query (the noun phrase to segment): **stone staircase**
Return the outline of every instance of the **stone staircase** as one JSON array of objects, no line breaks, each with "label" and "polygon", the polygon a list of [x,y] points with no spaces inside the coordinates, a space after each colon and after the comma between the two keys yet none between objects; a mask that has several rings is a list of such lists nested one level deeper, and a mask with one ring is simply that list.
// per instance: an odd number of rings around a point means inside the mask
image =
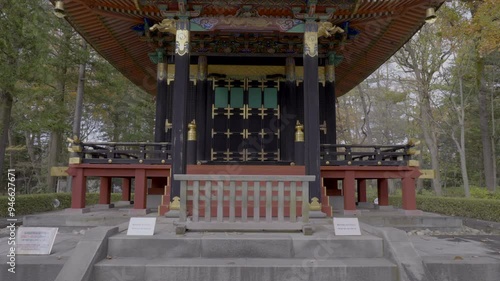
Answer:
[{"label": "stone staircase", "polygon": [[188,233],[182,237],[169,233],[159,233],[152,237],[126,236],[123,232],[108,239],[108,257],[94,265],[92,280],[99,281],[151,281],[166,280],[185,281],[260,280],[294,280],[389,281],[398,280],[398,270],[395,264],[384,258],[383,239],[367,234],[355,237],[334,236],[326,232],[318,232],[311,236],[305,236],[299,233]]}]

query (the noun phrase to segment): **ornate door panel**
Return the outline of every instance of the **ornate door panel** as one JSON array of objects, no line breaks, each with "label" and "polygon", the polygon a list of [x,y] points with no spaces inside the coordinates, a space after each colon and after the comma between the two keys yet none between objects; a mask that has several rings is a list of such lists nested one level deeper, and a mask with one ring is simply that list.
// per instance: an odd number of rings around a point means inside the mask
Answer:
[{"label": "ornate door panel", "polygon": [[[226,80],[225,87],[216,87],[214,102],[212,109],[213,124],[212,137],[212,161],[243,161],[247,162],[260,161],[279,161],[279,122],[278,89],[273,87],[272,81],[267,83],[255,81],[251,83],[238,81]],[[258,82],[260,87],[252,87]],[[223,84],[219,81],[218,85]]]}]

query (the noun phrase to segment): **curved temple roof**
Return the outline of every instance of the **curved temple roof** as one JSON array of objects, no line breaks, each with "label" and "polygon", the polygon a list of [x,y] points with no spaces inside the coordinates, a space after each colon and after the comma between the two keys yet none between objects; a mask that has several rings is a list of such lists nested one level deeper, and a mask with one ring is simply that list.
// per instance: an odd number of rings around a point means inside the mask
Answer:
[{"label": "curved temple roof", "polygon": [[404,44],[423,24],[427,7],[440,5],[444,0],[327,0],[323,1],[273,0],[206,1],[200,0],[177,1],[169,0],[65,0],[66,18],[77,31],[106,59],[133,82],[152,94],[156,93],[156,68],[147,55],[160,47],[165,48],[168,54],[172,54],[175,36],[168,33],[151,32],[148,27],[170,17],[176,17],[181,13],[189,13],[191,23],[191,54],[193,58],[201,54],[208,55],[210,65],[235,64],[248,63],[266,65],[283,65],[281,75],[285,72],[285,57],[291,56],[297,57],[297,65],[301,64],[304,17],[314,17],[319,21],[328,21],[343,28],[345,32],[326,37],[321,37],[319,41],[319,55],[322,63],[330,53],[343,58],[336,68],[336,96],[342,96],[373,72]]}]

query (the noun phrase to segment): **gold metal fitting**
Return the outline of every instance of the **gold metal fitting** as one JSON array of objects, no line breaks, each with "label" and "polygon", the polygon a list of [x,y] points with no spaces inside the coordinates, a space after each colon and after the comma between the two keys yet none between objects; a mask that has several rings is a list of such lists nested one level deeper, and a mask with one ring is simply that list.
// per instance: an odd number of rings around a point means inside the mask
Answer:
[{"label": "gold metal fitting", "polygon": [[170,123],[168,119],[166,119],[165,124],[165,132],[166,132],[170,129],[172,128],[172,123]]},{"label": "gold metal fitting", "polygon": [[113,162],[111,158],[110,160],[109,158],[108,163],[112,163]]},{"label": "gold metal fitting", "polygon": [[421,144],[421,141],[416,139],[410,139],[408,142],[408,146],[417,146]]},{"label": "gold metal fitting", "polygon": [[417,160],[409,160],[408,165],[408,166],[415,167],[419,167],[420,165],[419,166],[419,161]]},{"label": "gold metal fitting", "polygon": [[80,157],[70,157],[69,160],[69,164],[81,164],[82,162]]},{"label": "gold metal fitting", "polygon": [[290,165],[291,166],[295,166],[296,165],[295,162],[291,162]]},{"label": "gold metal fitting", "polygon": [[143,161],[142,159],[138,161],[140,162],[138,163],[141,163],[142,165]]},{"label": "gold metal fitting", "polygon": [[312,201],[309,205],[310,212],[311,211],[321,211],[321,204],[319,203],[319,199],[316,197],[314,197],[310,200]]},{"label": "gold metal fitting", "polygon": [[417,156],[420,155],[421,151],[419,150],[413,149],[409,149],[408,152],[409,155]]},{"label": "gold metal fitting", "polygon": [[62,1],[56,1],[55,3],[55,7],[53,12],[56,17],[60,18],[64,18],[66,15],[64,7],[64,2]]},{"label": "gold metal fitting", "polygon": [[330,161],[326,161],[326,165],[330,165]]},{"label": "gold metal fitting", "polygon": [[378,161],[377,164],[380,165],[383,163],[380,161]]},{"label": "gold metal fitting", "polygon": [[68,152],[73,152],[77,153],[82,152],[82,147],[80,145],[76,145],[72,144],[69,148],[68,146]]},{"label": "gold metal fitting", "polygon": [[303,131],[304,127],[300,122],[298,119],[296,125],[295,130],[296,128],[295,137],[295,142],[304,142],[304,133]]},{"label": "gold metal fitting", "polygon": [[425,21],[428,23],[434,23],[436,21],[437,17],[435,13],[435,8],[433,7],[429,7],[426,11],[426,16]]},{"label": "gold metal fitting", "polygon": [[188,132],[188,141],[196,141],[197,138],[196,133],[196,127],[195,120],[192,121],[192,122],[188,124],[189,131]]},{"label": "gold metal fitting", "polygon": [[348,161],[347,164],[350,165],[353,163],[350,161]]},{"label": "gold metal fitting", "polygon": [[165,160],[161,160],[161,163],[164,164],[165,162]]},{"label": "gold metal fitting", "polygon": [[176,198],[175,196],[170,204],[170,210],[180,210],[180,198],[176,196]]}]

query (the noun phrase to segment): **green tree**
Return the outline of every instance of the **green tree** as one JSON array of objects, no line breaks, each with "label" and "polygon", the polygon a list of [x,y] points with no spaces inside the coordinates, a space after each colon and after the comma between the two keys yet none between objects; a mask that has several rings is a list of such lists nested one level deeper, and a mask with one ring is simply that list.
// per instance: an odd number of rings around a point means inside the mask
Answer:
[{"label": "green tree", "polygon": [[[5,158],[6,154],[12,117],[12,108],[17,99],[27,84],[35,82],[41,78],[42,74],[38,72],[38,68],[45,56],[48,49],[46,45],[47,41],[46,39],[48,28],[46,13],[48,9],[48,2],[40,0],[4,0],[0,2],[0,115],[0,183],[4,170]],[[6,184],[1,187],[5,188]]]}]

